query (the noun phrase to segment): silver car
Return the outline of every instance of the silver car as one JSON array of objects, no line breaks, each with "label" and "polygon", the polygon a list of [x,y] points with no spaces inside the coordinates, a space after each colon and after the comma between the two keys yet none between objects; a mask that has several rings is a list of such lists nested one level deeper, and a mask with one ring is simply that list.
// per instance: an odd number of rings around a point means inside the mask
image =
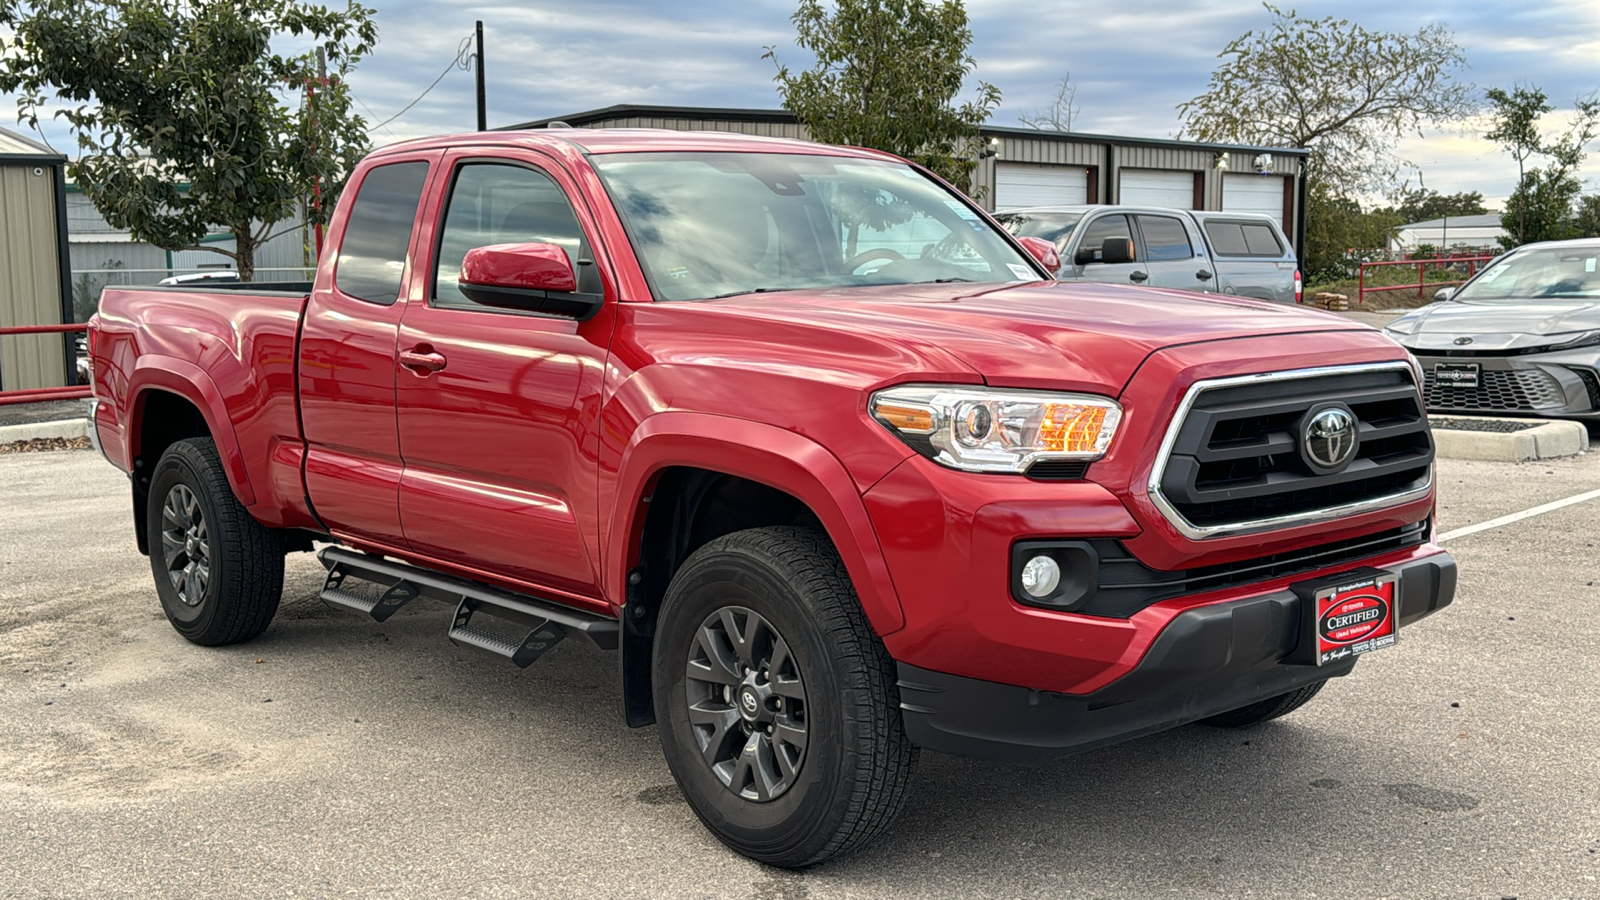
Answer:
[{"label": "silver car", "polygon": [[1567,418],[1600,421],[1600,239],[1527,244],[1502,256],[1457,290],[1441,289],[1433,303],[1394,320],[1384,331],[1415,354],[1424,371],[1426,405],[1429,413]]}]

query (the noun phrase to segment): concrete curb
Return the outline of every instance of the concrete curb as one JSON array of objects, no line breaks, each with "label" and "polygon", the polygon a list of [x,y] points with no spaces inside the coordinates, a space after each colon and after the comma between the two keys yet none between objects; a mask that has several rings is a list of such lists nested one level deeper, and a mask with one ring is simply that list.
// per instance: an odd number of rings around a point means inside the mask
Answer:
[{"label": "concrete curb", "polygon": [[62,439],[83,438],[88,436],[87,419],[78,419],[0,426],[0,444],[37,439],[64,438]]},{"label": "concrete curb", "polygon": [[1508,433],[1437,429],[1433,431],[1437,456],[1451,459],[1515,462],[1571,456],[1588,450],[1588,433],[1584,425],[1578,422],[1516,419],[1495,419],[1499,421],[1527,422],[1535,426],[1520,431]]}]

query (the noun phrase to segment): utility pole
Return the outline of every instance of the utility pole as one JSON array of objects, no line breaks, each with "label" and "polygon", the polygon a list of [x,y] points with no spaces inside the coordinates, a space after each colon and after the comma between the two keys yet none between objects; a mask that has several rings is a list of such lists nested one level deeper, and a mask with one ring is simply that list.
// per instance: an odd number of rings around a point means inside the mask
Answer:
[{"label": "utility pole", "polygon": [[480,133],[487,130],[486,111],[486,96],[484,62],[484,44],[483,21],[477,20],[475,27],[476,48],[475,61],[476,95],[477,129]]}]

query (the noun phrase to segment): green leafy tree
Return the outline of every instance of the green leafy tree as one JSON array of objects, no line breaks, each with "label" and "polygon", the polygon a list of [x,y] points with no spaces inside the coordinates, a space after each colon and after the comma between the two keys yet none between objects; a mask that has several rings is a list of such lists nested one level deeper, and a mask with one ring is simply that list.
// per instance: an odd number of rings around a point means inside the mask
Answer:
[{"label": "green leafy tree", "polygon": [[1417,191],[1402,191],[1394,210],[1403,224],[1426,221],[1448,217],[1483,215],[1488,214],[1480,192],[1464,192],[1446,195],[1420,187]]},{"label": "green leafy tree", "polygon": [[1360,262],[1383,258],[1395,230],[1406,221],[1392,208],[1364,209],[1357,200],[1335,192],[1324,182],[1312,182],[1308,187],[1306,218],[1308,259],[1302,263],[1308,283],[1327,283],[1355,277]]},{"label": "green leafy tree", "polygon": [[1406,132],[1419,132],[1423,126],[1457,119],[1473,110],[1471,87],[1454,79],[1466,62],[1450,31],[1441,25],[1429,25],[1412,34],[1372,31],[1342,18],[1306,19],[1267,4],[1272,20],[1266,27],[1245,32],[1218,55],[1224,61],[1212,74],[1205,92],[1178,106],[1186,134],[1202,140],[1310,149],[1310,177],[1327,185],[1337,195],[1351,195],[1392,182],[1396,167],[1391,152],[1394,142]]},{"label": "green leafy tree", "polygon": [[[19,120],[32,124],[53,104],[75,132],[80,158],[69,167],[72,177],[110,224],[162,249],[205,249],[232,258],[243,281],[253,278],[256,249],[269,238],[272,224],[291,218],[300,202],[309,201],[311,221],[323,220],[351,166],[368,147],[363,122],[351,113],[344,77],[377,41],[371,10],[353,2],[338,10],[291,0],[229,0],[223,3],[171,0],[0,0],[0,23],[14,32],[9,44],[0,39],[0,91],[18,93]],[[234,250],[197,244],[215,224],[233,231]],[[288,56],[274,51],[273,39],[293,35],[305,52]],[[319,84],[319,53],[331,77]],[[303,106],[299,101],[307,84],[315,91]],[[312,201],[319,184],[322,202]]]},{"label": "green leafy tree", "polygon": [[[1518,85],[1509,92],[1498,88],[1487,91],[1492,126],[1484,137],[1501,145],[1518,163],[1518,181],[1502,215],[1502,226],[1508,233],[1500,241],[1507,249],[1530,242],[1576,237],[1580,229],[1574,214],[1582,187],[1577,173],[1587,155],[1586,149],[1600,131],[1600,99],[1593,95],[1576,99],[1570,127],[1551,138],[1540,129],[1543,116],[1554,110],[1542,89]],[[1536,156],[1546,157],[1546,165],[1529,169],[1526,164]]]},{"label": "green leafy tree", "polygon": [[957,186],[969,186],[979,150],[979,129],[1000,103],[1000,90],[980,81],[977,99],[957,104],[956,99],[976,63],[966,52],[972,37],[962,0],[838,0],[830,10],[819,0],[802,0],[791,21],[795,22],[797,45],[815,55],[813,68],[796,72],[778,62],[773,46],[763,55],[777,66],[776,82],[784,105],[807,127],[812,138],[825,143],[862,146],[886,151],[919,162]]},{"label": "green leafy tree", "polygon": [[1600,237],[1600,195],[1591,194],[1580,198],[1574,218],[1575,237],[1589,238]]}]

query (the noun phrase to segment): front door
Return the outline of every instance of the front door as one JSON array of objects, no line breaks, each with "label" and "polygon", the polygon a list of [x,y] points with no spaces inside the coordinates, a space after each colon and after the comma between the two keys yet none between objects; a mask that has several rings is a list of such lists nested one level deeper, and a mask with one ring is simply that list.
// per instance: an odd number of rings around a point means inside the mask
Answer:
[{"label": "front door", "polygon": [[596,427],[604,364],[615,319],[611,303],[588,322],[480,305],[464,296],[458,287],[458,270],[468,249],[492,244],[546,242],[562,246],[578,273],[580,291],[604,291],[591,239],[569,203],[572,183],[559,167],[533,151],[517,161],[474,159],[465,150],[449,156],[450,178],[438,186],[443,213],[438,232],[430,237],[429,267],[415,283],[400,327],[398,349],[404,358],[428,360],[427,365],[399,365],[397,388],[400,450],[405,466],[399,497],[405,536],[414,550],[448,563],[519,581],[578,602],[598,599]]},{"label": "front door", "polygon": [[[1142,249],[1137,240],[1128,215],[1118,213],[1097,216],[1082,228],[1072,259],[1063,260],[1064,265],[1058,277],[1082,279],[1086,281],[1143,285],[1148,283],[1149,276]],[[1111,238],[1133,241],[1135,250],[1134,261],[1122,263],[1107,263],[1099,261],[1104,241]]]}]

